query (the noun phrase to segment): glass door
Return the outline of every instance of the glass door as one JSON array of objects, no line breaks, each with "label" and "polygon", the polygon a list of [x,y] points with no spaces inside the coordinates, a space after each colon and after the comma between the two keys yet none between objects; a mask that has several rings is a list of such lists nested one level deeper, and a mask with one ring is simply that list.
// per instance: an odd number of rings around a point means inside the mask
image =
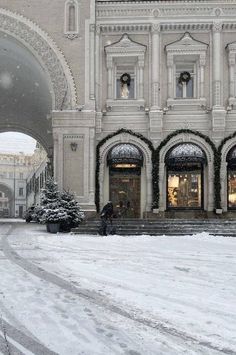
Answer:
[{"label": "glass door", "polygon": [[110,199],[112,202],[114,207],[115,213],[117,213],[119,218],[140,218],[140,175],[133,173],[126,174],[128,173],[110,172]]}]

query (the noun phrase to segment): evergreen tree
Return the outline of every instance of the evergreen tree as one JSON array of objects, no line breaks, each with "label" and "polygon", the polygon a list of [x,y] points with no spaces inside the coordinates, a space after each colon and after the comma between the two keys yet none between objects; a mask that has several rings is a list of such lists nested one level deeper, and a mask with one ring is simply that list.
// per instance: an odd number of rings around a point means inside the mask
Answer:
[{"label": "evergreen tree", "polygon": [[84,213],[82,212],[78,202],[76,200],[74,194],[65,191],[61,192],[58,190],[58,186],[56,182],[50,177],[45,184],[45,188],[41,192],[41,211],[39,212],[41,215],[40,220],[44,223],[56,223],[60,222],[60,227],[62,231],[68,231],[72,228],[78,226],[80,222],[84,219]]}]

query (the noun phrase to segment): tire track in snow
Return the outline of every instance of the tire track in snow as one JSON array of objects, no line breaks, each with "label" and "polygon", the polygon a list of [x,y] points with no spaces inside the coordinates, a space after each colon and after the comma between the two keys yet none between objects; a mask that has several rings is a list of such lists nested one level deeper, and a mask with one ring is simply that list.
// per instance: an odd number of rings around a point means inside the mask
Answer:
[{"label": "tire track in snow", "polygon": [[113,313],[114,313],[138,323],[159,331],[161,334],[166,335],[180,339],[189,344],[198,346],[224,354],[231,355],[236,355],[236,351],[228,348],[221,348],[213,344],[209,341],[202,341],[186,333],[176,329],[174,327],[170,327],[160,322],[144,318],[139,316],[133,311],[127,311],[111,303],[111,301],[98,293],[81,288],[74,285],[60,277],[41,268],[29,262],[18,254],[9,244],[8,238],[12,233],[15,228],[12,226],[8,232],[2,236],[2,249],[6,258],[26,271],[41,279],[57,286],[96,305],[104,308]]}]

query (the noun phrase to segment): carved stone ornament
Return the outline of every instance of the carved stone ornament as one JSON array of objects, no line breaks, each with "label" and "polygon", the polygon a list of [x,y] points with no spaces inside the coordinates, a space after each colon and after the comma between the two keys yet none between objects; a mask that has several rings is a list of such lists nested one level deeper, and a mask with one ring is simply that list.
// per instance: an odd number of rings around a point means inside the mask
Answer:
[{"label": "carved stone ornament", "polygon": [[181,54],[185,55],[189,55],[193,54],[198,55],[202,55],[202,60],[206,54],[207,49],[208,45],[204,43],[194,39],[187,31],[179,40],[170,44],[166,45],[165,49],[169,56],[171,55],[169,54],[176,55],[181,55]]},{"label": "carved stone ornament", "polygon": [[137,53],[137,55],[145,52],[146,50],[146,46],[138,43],[131,40],[127,34],[125,33],[118,42],[112,44],[104,47],[107,54],[112,53],[122,53],[126,52],[129,53],[133,52]]},{"label": "carved stone ornament", "polygon": [[220,8],[216,8],[212,11],[214,11],[215,16],[219,17],[222,13],[222,9]]},{"label": "carved stone ornament", "polygon": [[161,28],[159,23],[155,23],[153,24],[152,24],[151,28],[151,32],[154,33],[159,33],[161,29]]},{"label": "carved stone ornament", "polygon": [[213,26],[212,28],[213,32],[221,32],[222,30],[223,25],[221,21],[215,21],[213,22]]},{"label": "carved stone ornament", "polygon": [[66,33],[65,36],[67,38],[71,40],[72,40],[76,38],[78,38],[78,33]]},{"label": "carved stone ornament", "polygon": [[21,15],[9,11],[4,9],[0,9],[0,30],[10,35],[19,41],[33,53],[43,64],[49,75],[53,89],[54,95],[54,104],[53,109],[57,110],[70,109],[76,105],[76,90],[74,80],[70,69],[65,58],[60,50],[50,37],[34,23]]}]

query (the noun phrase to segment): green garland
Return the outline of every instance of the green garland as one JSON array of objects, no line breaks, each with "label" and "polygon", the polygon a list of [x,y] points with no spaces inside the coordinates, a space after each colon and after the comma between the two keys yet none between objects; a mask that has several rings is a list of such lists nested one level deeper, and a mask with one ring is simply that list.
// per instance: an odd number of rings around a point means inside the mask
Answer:
[{"label": "green garland", "polygon": [[220,178],[220,160],[221,156],[218,151],[214,144],[209,137],[199,132],[188,129],[180,129],[168,135],[160,144],[156,149],[153,155],[153,169],[152,173],[153,185],[153,203],[152,208],[159,208],[159,198],[160,194],[159,187],[159,168],[160,150],[168,143],[170,139],[178,135],[183,133],[188,134],[192,134],[202,138],[210,145],[214,154],[214,188],[215,208],[221,208],[221,198],[220,194],[221,186],[219,176]]},{"label": "green garland", "polygon": [[154,149],[153,144],[145,137],[142,134],[136,133],[130,130],[122,128],[113,133],[108,135],[103,139],[99,142],[96,148],[96,165],[95,184],[95,202],[98,213],[100,210],[100,187],[99,182],[100,162],[100,148],[110,139],[115,136],[123,133],[127,133],[140,139],[145,142],[148,146],[153,156]]},{"label": "green garland", "polygon": [[222,141],[218,149],[218,151],[214,144],[209,137],[199,132],[188,129],[183,129],[177,130],[166,137],[155,150],[152,143],[145,137],[141,134],[137,133],[127,129],[121,129],[108,135],[103,139],[99,142],[96,148],[96,170],[95,193],[95,202],[98,213],[100,209],[100,200],[99,195],[100,189],[99,182],[100,160],[100,148],[104,145],[106,141],[119,134],[123,133],[127,133],[140,139],[146,143],[152,153],[152,170],[153,192],[153,201],[152,208],[159,208],[159,198],[160,194],[159,187],[159,170],[160,150],[168,143],[170,139],[180,134],[192,134],[201,138],[205,140],[209,145],[212,149],[214,156],[214,202],[217,209],[221,208],[221,187],[220,178],[221,156],[221,151],[224,144],[227,140],[236,137],[236,132]]}]

